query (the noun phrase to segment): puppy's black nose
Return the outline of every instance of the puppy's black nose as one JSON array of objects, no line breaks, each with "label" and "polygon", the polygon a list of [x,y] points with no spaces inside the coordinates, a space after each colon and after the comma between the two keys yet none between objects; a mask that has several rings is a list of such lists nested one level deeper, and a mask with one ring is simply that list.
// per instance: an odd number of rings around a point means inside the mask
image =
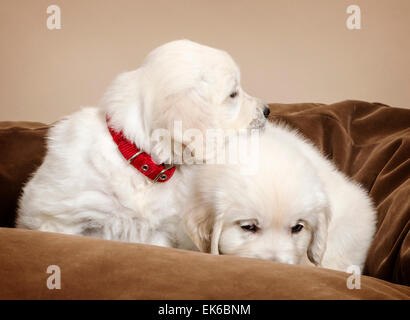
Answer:
[{"label": "puppy's black nose", "polygon": [[266,119],[267,117],[268,119],[269,113],[270,115],[270,110],[268,106],[264,105],[263,113]]}]

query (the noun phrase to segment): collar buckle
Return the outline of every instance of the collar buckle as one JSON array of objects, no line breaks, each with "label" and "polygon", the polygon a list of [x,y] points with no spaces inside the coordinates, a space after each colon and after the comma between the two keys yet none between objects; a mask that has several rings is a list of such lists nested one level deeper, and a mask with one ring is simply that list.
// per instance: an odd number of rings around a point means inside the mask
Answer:
[{"label": "collar buckle", "polygon": [[141,150],[137,152],[132,156],[128,159],[128,163],[131,164],[132,164],[133,160],[138,156],[143,153],[145,152]]},{"label": "collar buckle", "polygon": [[157,180],[164,181],[169,177],[164,173],[167,171],[173,168],[175,166],[171,164],[166,164],[165,163],[164,168],[156,177],[153,181],[155,183],[159,181]]}]

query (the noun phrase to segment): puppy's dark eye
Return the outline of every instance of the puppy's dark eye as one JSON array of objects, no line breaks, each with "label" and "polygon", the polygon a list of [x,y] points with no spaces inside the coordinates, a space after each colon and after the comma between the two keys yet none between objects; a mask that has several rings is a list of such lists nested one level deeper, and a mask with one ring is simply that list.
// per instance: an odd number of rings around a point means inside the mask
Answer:
[{"label": "puppy's dark eye", "polygon": [[230,98],[235,98],[238,94],[238,93],[236,90],[234,93],[233,91],[230,95]]},{"label": "puppy's dark eye", "polygon": [[299,223],[297,224],[291,228],[291,232],[293,233],[297,233],[301,231],[304,226],[302,225],[304,224]]},{"label": "puppy's dark eye", "polygon": [[257,231],[258,228],[257,227],[255,224],[250,224],[252,225],[245,225],[241,226],[242,229],[246,231],[253,232],[253,233]]}]

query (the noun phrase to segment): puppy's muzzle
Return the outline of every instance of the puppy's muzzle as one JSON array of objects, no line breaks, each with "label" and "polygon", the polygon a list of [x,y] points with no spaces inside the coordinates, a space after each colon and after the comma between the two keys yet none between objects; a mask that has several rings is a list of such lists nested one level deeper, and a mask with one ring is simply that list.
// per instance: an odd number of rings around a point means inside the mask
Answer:
[{"label": "puppy's muzzle", "polygon": [[266,105],[264,105],[263,110],[263,116],[264,114],[265,118],[269,118],[268,117],[270,113],[270,110],[268,106]]},{"label": "puppy's muzzle", "polygon": [[252,129],[260,129],[264,127],[267,119],[270,113],[270,109],[269,108],[266,104],[262,104],[261,106],[257,108],[257,111],[256,118],[252,120],[249,126]]}]

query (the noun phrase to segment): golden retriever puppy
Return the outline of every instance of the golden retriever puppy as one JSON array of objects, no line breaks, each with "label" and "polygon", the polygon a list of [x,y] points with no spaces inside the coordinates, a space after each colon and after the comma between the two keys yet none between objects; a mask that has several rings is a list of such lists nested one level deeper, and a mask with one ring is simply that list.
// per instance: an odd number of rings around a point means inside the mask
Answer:
[{"label": "golden retriever puppy", "polygon": [[[376,212],[370,199],[364,189],[343,174],[312,145],[295,132],[283,126],[268,124],[259,139],[259,150],[255,152],[247,151],[249,157],[246,164],[228,165],[209,165],[201,167],[190,180],[194,196],[184,215],[186,229],[200,251],[266,259],[291,264],[309,264],[344,271],[351,265],[362,267],[376,227]],[[243,171],[250,166],[254,166],[254,170]]]},{"label": "golden retriever puppy", "polygon": [[183,232],[181,213],[190,190],[186,187],[186,174],[198,166],[185,165],[177,159],[190,141],[190,137],[182,133],[192,127],[201,133],[209,129],[229,129],[263,127],[269,110],[261,101],[246,94],[241,87],[239,68],[226,52],[185,40],[179,40],[162,45],[150,53],[138,69],[120,74],[113,82],[103,97],[101,105],[96,107],[88,107],[66,117],[53,126],[48,133],[47,152],[44,161],[25,186],[19,203],[17,227],[44,231],[93,236],[101,238],[187,248],[192,245]]}]

